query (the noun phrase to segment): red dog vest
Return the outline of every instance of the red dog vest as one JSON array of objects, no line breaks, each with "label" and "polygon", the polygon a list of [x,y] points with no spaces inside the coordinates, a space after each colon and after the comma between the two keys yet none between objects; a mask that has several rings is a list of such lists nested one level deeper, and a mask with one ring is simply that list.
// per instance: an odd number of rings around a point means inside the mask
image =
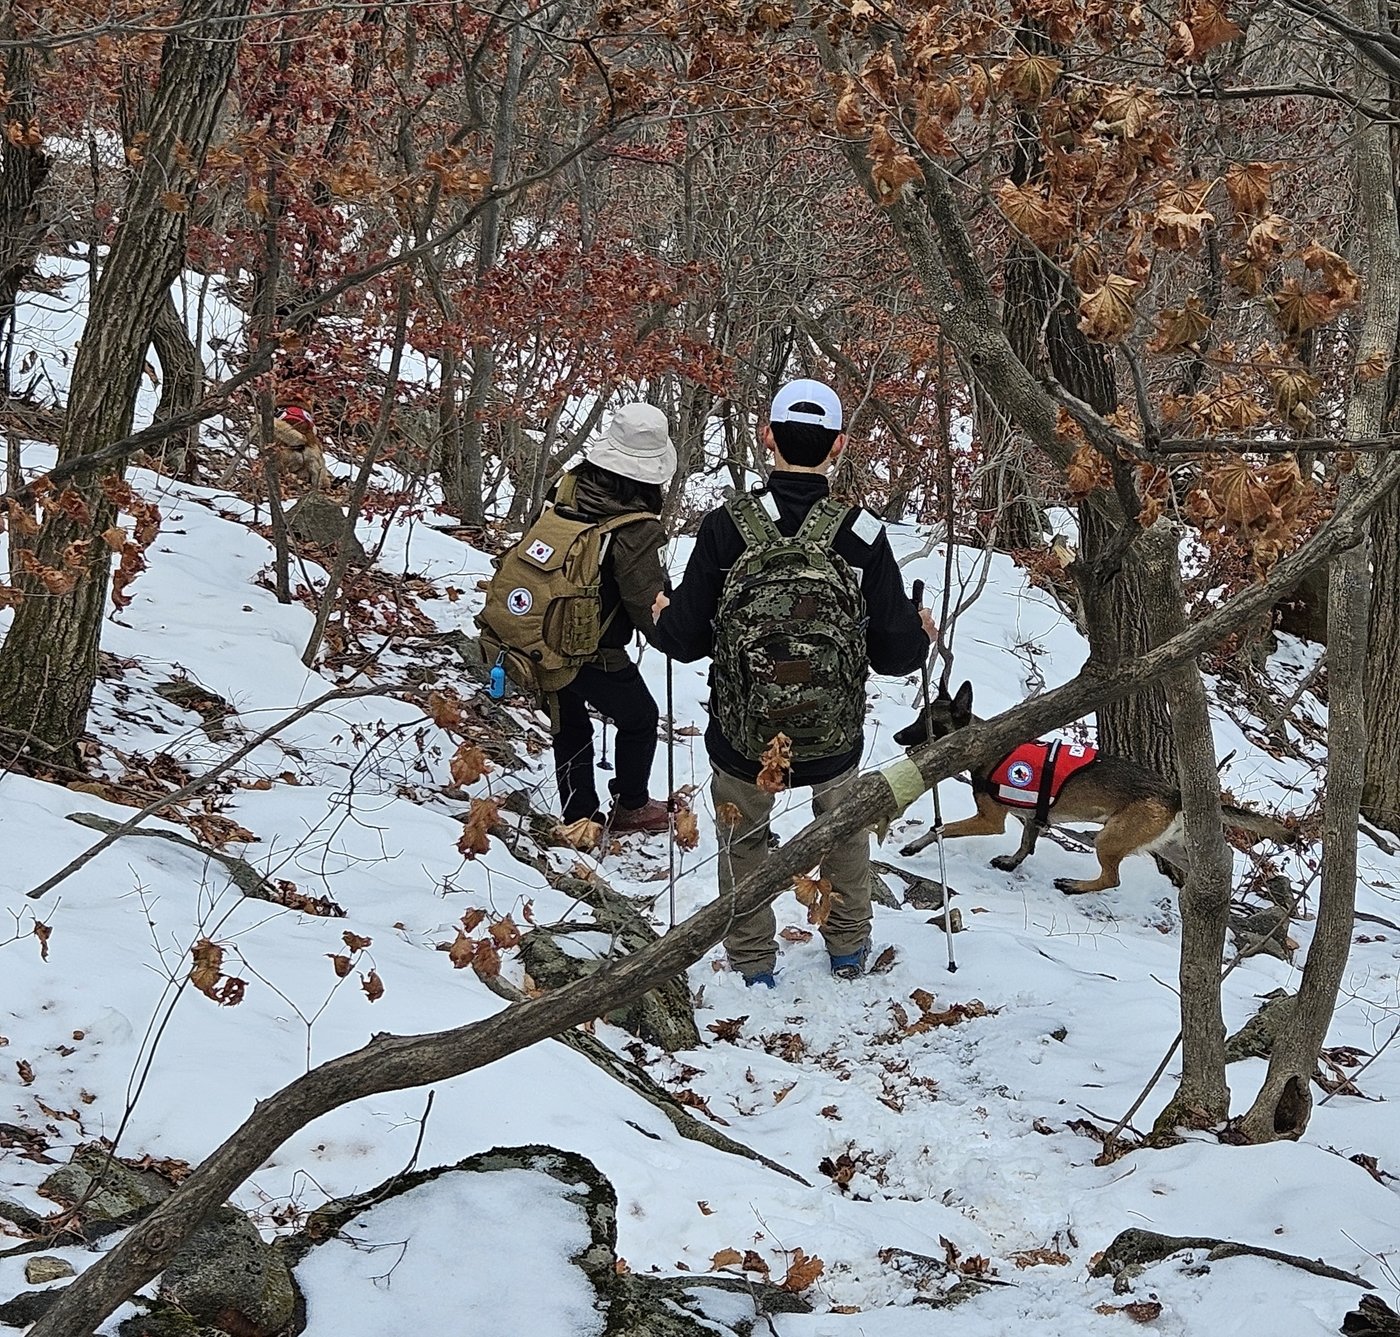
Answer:
[{"label": "red dog vest", "polygon": [[1033,741],[1020,745],[997,764],[989,775],[995,797],[1011,807],[1040,809],[1043,814],[1054,805],[1066,780],[1097,757],[1097,749],[1086,745],[1039,741]]}]

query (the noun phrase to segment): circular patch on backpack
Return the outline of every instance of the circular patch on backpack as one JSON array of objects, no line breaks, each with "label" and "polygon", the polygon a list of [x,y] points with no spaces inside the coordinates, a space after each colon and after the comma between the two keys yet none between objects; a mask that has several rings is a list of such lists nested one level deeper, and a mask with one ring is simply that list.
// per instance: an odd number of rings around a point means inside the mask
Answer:
[{"label": "circular patch on backpack", "polygon": [[1028,788],[1031,784],[1034,777],[1033,768],[1025,762],[1017,761],[1008,768],[1007,777],[1010,784],[1018,788]]},{"label": "circular patch on backpack", "polygon": [[517,587],[510,592],[506,600],[506,606],[511,613],[517,616],[523,616],[531,610],[533,600],[529,590],[523,587]]}]

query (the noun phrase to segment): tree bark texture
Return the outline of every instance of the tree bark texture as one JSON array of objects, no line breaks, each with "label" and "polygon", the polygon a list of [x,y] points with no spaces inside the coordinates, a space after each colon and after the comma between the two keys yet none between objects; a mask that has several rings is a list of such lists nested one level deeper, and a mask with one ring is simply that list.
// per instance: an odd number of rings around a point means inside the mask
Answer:
[{"label": "tree bark texture", "polygon": [[[1367,733],[1373,739],[1400,740],[1400,594],[1400,500],[1393,495],[1377,510],[1372,519],[1372,583],[1365,710]],[[1367,748],[1361,810],[1368,822],[1400,834],[1400,747]]]},{"label": "tree bark texture", "polygon": [[[185,256],[187,212],[247,20],[248,0],[186,0],[178,24],[163,46],[160,81],[152,103],[147,142],[123,202],[123,215],[95,290],[72,374],[68,410],[58,454],[59,462],[90,452],[130,433],[139,379],[159,308],[167,298]],[[101,622],[105,606],[110,553],[97,537],[113,523],[116,508],[103,494],[98,474],[76,475],[71,485],[91,514],[90,524],[50,509],[33,544],[34,556],[43,567],[62,571],[68,544],[93,540],[73,592],[54,597],[33,576],[23,579],[24,600],[0,652],[0,718],[32,732],[36,744],[65,764],[75,765],[96,676]]]},{"label": "tree bark texture", "polygon": [[[50,174],[51,160],[41,147],[24,143],[26,128],[38,126],[32,49],[18,43],[4,48],[5,130],[16,126],[18,143],[7,133],[0,137],[0,334],[10,331],[21,283],[32,268],[48,229],[42,206],[42,190]],[[16,43],[18,35],[13,0],[0,18],[0,41]],[[3,394],[7,398],[13,389],[9,381],[9,357]]]},{"label": "tree bark texture", "polygon": [[[1173,734],[1189,864],[1186,881],[1180,893],[1182,932],[1179,974],[1179,999],[1182,1041],[1182,1075],[1175,1095],[1157,1125],[1207,1126],[1228,1118],[1230,1105],[1221,992],[1221,964],[1227,938],[1234,862],[1223,836],[1218,764],[1206,690],[1197,663],[1192,661],[1166,675],[1164,681]],[[1150,610],[1154,643],[1163,643],[1187,630],[1177,539],[1169,524],[1159,520],[1134,548],[1150,588],[1171,591],[1171,597]]]},{"label": "tree bark texture", "polygon": [[[1371,598],[1370,543],[1364,540],[1331,560],[1328,593],[1328,757],[1318,914],[1288,1033],[1274,1047],[1263,1087],[1240,1123],[1245,1134],[1256,1141],[1299,1137],[1306,1130],[1312,1108],[1311,1079],[1329,1028],[1350,949],[1354,924],[1358,823],[1363,787],[1367,736],[1366,671]],[[1364,242],[1365,292],[1356,352],[1358,362],[1376,354],[1389,357],[1396,347],[1400,288],[1400,226],[1397,222],[1394,169],[1388,124],[1369,121],[1358,108],[1352,152]],[[1348,437],[1375,436],[1382,426],[1388,394],[1386,378],[1355,382],[1345,412]],[[1339,505],[1369,485],[1379,465],[1373,456],[1362,455],[1342,482]],[[1376,0],[1353,0],[1347,11],[1354,26],[1387,27]],[[1357,59],[1358,93],[1365,95],[1366,72]],[[1394,678],[1395,664],[1387,663],[1382,674]],[[1393,603],[1396,591],[1388,588],[1381,596]]]},{"label": "tree bark texture", "polygon": [[[152,331],[152,344],[160,363],[163,379],[160,398],[153,421],[161,422],[194,409],[204,392],[205,368],[171,290],[158,308]],[[171,471],[181,478],[194,480],[197,469],[199,431],[198,424],[192,424],[168,440],[161,453]]]},{"label": "tree bark texture", "polygon": [[[834,847],[899,814],[893,791],[881,773],[862,776],[842,803],[773,852],[764,869],[746,879],[730,898],[714,900],[648,947],[559,990],[456,1029],[419,1036],[376,1035],[365,1047],[316,1067],[255,1106],[250,1116],[178,1189],[118,1245],[65,1289],[56,1304],[31,1329],[28,1337],[87,1337],[110,1313],[163,1268],[190,1233],[296,1131],[324,1113],[369,1095],[448,1080],[592,1019],[682,973],[725,934],[733,920],[769,902]],[[1360,539],[1369,510],[1400,481],[1400,459],[1387,459],[1375,476],[1363,480],[1306,544],[1276,565],[1269,579],[1255,583],[1176,637],[1110,673],[1089,664],[1073,681],[917,750],[913,759],[926,785],[997,757],[1023,739],[1068,723],[1105,700],[1131,692],[1194,659],[1295,586],[1307,570]]]}]

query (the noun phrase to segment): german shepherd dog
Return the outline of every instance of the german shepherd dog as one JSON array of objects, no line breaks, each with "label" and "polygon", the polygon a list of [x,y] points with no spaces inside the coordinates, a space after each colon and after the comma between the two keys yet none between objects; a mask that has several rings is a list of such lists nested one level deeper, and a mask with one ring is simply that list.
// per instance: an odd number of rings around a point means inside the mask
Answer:
[{"label": "german shepherd dog", "polygon": [[[1106,891],[1118,886],[1120,864],[1134,853],[1153,853],[1185,871],[1187,860],[1179,789],[1147,768],[1126,758],[1101,753],[1066,779],[1048,815],[1052,827],[1085,822],[1102,825],[1094,843],[1100,866],[1097,879],[1056,878],[1054,885],[1067,895]],[[994,765],[970,773],[978,815],[945,825],[946,838],[1004,833],[1008,814],[1023,821],[1022,840],[1016,852],[993,858],[991,866],[1009,873],[1033,853],[1041,830],[1034,808],[1014,807],[1000,801],[991,780]],[[951,700],[944,695],[929,704],[929,712],[893,736],[905,748],[945,736],[973,722],[971,682],[964,682]],[[1282,822],[1225,803],[1223,809],[1226,825],[1289,844],[1296,837]],[[919,852],[937,839],[932,831],[901,849],[905,856]]]}]

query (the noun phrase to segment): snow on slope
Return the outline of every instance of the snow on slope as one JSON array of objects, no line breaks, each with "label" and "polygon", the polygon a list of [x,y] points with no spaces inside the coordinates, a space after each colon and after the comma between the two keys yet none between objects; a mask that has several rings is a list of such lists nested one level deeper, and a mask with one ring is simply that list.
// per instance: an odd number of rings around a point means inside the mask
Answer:
[{"label": "snow on slope", "polygon": [[[1400,1198],[1346,1157],[1369,1153],[1393,1170],[1400,1071],[1387,1054],[1360,1081],[1371,1100],[1337,1099],[1319,1108],[1304,1144],[1234,1149],[1205,1138],[1094,1167],[1097,1144],[1065,1129],[1086,1110],[1114,1120],[1128,1107],[1176,1032],[1174,891],[1146,859],[1131,860],[1117,892],[1069,900],[1051,882],[1093,866],[1091,856],[1046,841],[1015,875],[991,871],[986,860],[1014,843],[1013,835],[949,843],[949,873],[968,923],[950,976],[942,934],[919,911],[876,909],[876,944],[898,946],[894,968],[847,985],[830,980],[819,940],[785,945],[777,991],[746,991],[714,951],[690,972],[705,1047],[676,1059],[648,1050],[651,1074],[703,1097],[731,1134],[811,1181],[810,1187],[678,1137],[669,1122],[570,1050],[549,1042],[437,1089],[418,1164],[443,1164],[498,1144],[549,1143],[590,1156],[618,1188],[618,1250],[634,1271],[706,1271],[716,1250],[756,1248],[780,1274],[795,1247],[825,1260],[811,1315],[774,1318],[780,1337],[1123,1333],[1127,1319],[1095,1308],[1124,1301],[1084,1272],[1088,1258],[1127,1226],[1250,1241],[1359,1272],[1395,1301]],[[347,908],[346,920],[314,918],[240,897],[220,866],[164,840],[122,840],[37,905],[52,931],[47,962],[30,936],[24,892],[91,844],[93,833],[64,819],[76,811],[124,819],[131,810],[13,773],[0,778],[0,893],[21,937],[0,947],[0,1121],[45,1129],[58,1159],[84,1139],[121,1134],[121,1152],[200,1160],[262,1099],[311,1065],[364,1043],[374,1031],[419,1032],[493,1014],[500,1001],[438,951],[468,905],[547,921],[567,917],[571,903],[494,838],[489,855],[465,865],[455,852],[460,804],[439,797],[451,744],[411,706],[375,697],[335,703],[257,749],[241,773],[227,813],[258,837],[241,852],[260,867]],[[232,749],[149,689],[182,672],[227,699],[255,731],[334,684],[299,664],[312,615],[277,603],[258,581],[271,556],[236,497],[135,472],[134,485],[161,501],[166,523],[128,608],[110,617],[103,647],[128,665],[101,685],[92,721],[108,753],[166,751],[197,769]],[[265,1220],[376,1184],[406,1164],[419,1133],[426,1092],[408,1091],[364,1100],[323,1118],[287,1143],[236,1198]],[[1165,1305],[1155,1330],[1179,1334],[1333,1333],[1355,1289],[1250,1258],[1193,1269],[1161,1264],[1134,1285]],[[979,713],[990,714],[1074,674],[1085,648],[1060,611],[1005,559],[993,558],[985,592],[957,631],[957,673],[975,680]],[[1331,1041],[1373,1052],[1400,1015],[1396,932],[1362,926]],[[393,528],[380,565],[463,588],[466,597],[419,601],[441,628],[469,626],[486,557],[424,526]],[[889,1247],[941,1258],[941,1239],[990,1258],[1007,1285],[947,1313],[916,1307],[912,1283],[879,1255]],[[1221,710],[1217,741],[1238,793],[1300,807],[1316,780],[1307,766],[1274,759]],[[676,913],[683,916],[713,895],[715,843],[703,746],[692,736],[677,751],[677,781],[698,785],[703,842],[683,859]],[[249,980],[246,1002],[224,1010],[179,984],[192,942],[208,934],[229,948],[229,970]],[[415,1292],[490,1293],[508,1305],[476,1254],[414,1256]],[[664,842],[633,842],[601,867],[618,888],[653,898],[665,926]],[[918,698],[913,680],[873,680],[869,765],[886,761]],[[903,1036],[892,1009],[922,987],[945,1005],[979,998],[992,1013],[953,1028]],[[1227,1022],[1237,1027],[1270,989],[1296,987],[1297,969],[1257,956],[1226,982]],[[1393,920],[1400,865],[1363,841],[1361,910]],[[338,1305],[340,1337],[433,1320],[428,1310]],[[34,1190],[48,1168],[0,1150],[0,1195],[46,1212]],[[554,799],[542,757],[487,778],[473,792],[531,788],[544,808]],[[674,667],[677,724],[703,727],[704,666]],[[936,878],[936,852],[905,862],[894,851],[928,820],[924,798],[876,857]],[[357,972],[338,982],[328,960],[347,929],[374,940]],[[447,1238],[475,1229],[469,1208],[446,1197],[434,1207]],[[1230,1068],[1237,1110],[1255,1093],[1264,1065],[1253,1061]],[[1273,663],[1285,681],[1305,673],[1313,651],[1286,641]],[[1048,1245],[1072,1261],[1018,1271],[1010,1255]],[[781,801],[778,829],[789,834],[808,820],[801,794]],[[817,1168],[845,1154],[857,1167],[844,1192]],[[23,1289],[21,1259],[1,1259],[0,1299]],[[967,788],[946,781],[943,807],[951,819],[972,809]],[[943,555],[937,550],[905,570],[938,588]],[[645,650],[641,668],[664,701],[664,661]],[[1170,1092],[1171,1071],[1135,1121],[1145,1128]],[[372,965],[387,991],[370,1004],[358,983]],[[803,911],[785,897],[779,925],[801,925]],[[897,531],[899,553],[919,551],[918,534]],[[706,1027],[742,1018],[730,1043]],[[496,1331],[520,1331],[502,1309]],[[666,790],[663,750],[653,792]],[[615,1048],[631,1037],[598,1027]]]}]

